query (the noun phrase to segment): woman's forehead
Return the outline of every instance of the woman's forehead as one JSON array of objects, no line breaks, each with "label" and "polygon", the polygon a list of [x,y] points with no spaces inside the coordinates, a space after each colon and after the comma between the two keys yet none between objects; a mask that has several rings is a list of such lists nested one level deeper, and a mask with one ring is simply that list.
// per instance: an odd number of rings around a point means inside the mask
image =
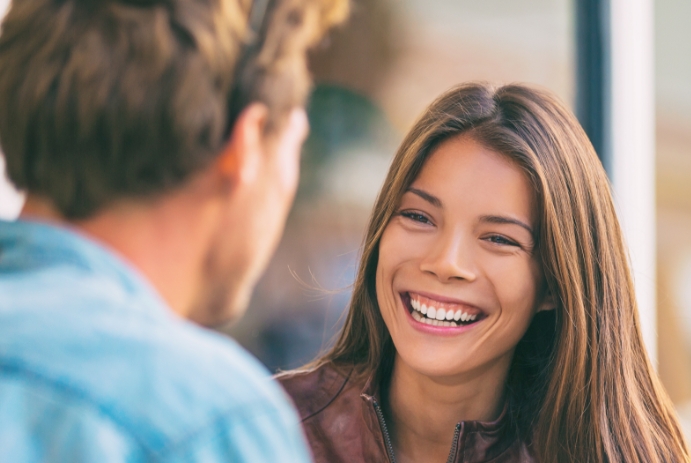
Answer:
[{"label": "woman's forehead", "polygon": [[488,213],[510,213],[534,224],[536,202],[534,189],[523,169],[507,156],[490,149],[466,135],[445,140],[431,153],[411,186],[437,199],[444,208],[461,208],[467,212]]}]

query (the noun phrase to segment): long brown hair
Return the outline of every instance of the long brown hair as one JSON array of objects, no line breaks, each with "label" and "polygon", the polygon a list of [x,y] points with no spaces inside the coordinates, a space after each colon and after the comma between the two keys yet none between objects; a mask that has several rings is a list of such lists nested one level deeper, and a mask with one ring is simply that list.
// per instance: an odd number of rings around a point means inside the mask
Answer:
[{"label": "long brown hair", "polygon": [[556,310],[538,314],[517,347],[508,380],[509,416],[520,438],[530,440],[539,462],[667,463],[689,461],[689,454],[672,405],[650,363],[642,340],[633,283],[621,230],[616,216],[607,177],[588,138],[572,114],[550,94],[521,85],[508,85],[495,90],[483,84],[467,84],[448,91],[429,107],[407,135],[395,157],[373,211],[368,227],[349,312],[343,329],[333,348],[317,362],[356,366],[365,375],[389,370],[395,351],[377,304],[375,281],[380,239],[402,196],[440,142],[463,133],[513,160],[522,168],[535,188],[538,205],[537,250],[548,286],[558,302]]}]

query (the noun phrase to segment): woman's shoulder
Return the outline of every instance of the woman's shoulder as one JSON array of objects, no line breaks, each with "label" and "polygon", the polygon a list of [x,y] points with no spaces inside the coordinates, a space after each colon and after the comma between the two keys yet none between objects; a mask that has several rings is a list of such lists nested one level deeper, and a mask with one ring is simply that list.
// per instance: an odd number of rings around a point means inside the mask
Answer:
[{"label": "woman's shoulder", "polygon": [[358,391],[357,387],[353,388],[359,382],[356,378],[353,367],[343,366],[337,366],[330,362],[311,368],[281,372],[275,377],[293,400],[303,421],[321,412],[339,399],[341,395],[353,390]]}]

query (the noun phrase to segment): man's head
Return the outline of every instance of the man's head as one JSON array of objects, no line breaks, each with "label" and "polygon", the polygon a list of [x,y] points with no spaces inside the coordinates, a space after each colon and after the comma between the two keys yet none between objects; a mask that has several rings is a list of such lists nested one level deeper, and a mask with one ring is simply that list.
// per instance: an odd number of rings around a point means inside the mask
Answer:
[{"label": "man's head", "polygon": [[[159,203],[194,190],[202,207],[215,211],[205,216],[214,230],[204,257],[203,289],[192,301],[200,321],[211,322],[229,315],[221,307],[241,307],[277,241],[297,183],[298,153],[307,128],[302,110],[309,86],[305,54],[330,25],[343,18],[348,5],[342,0],[15,0],[3,23],[0,38],[0,142],[6,157],[8,175],[17,187],[50,204],[59,216],[72,223],[85,223],[125,204],[143,205]],[[217,313],[213,316],[199,307],[213,305]]]}]

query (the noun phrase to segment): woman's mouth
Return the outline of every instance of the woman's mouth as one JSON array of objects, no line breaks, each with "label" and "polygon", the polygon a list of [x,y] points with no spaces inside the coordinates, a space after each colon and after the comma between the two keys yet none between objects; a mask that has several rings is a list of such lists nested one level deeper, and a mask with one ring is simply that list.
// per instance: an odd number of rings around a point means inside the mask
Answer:
[{"label": "woman's mouth", "polygon": [[452,328],[471,325],[485,318],[485,314],[480,310],[472,306],[453,302],[436,300],[429,297],[414,293],[408,292],[401,295],[404,303],[407,307],[413,319],[418,322],[432,326]]}]

